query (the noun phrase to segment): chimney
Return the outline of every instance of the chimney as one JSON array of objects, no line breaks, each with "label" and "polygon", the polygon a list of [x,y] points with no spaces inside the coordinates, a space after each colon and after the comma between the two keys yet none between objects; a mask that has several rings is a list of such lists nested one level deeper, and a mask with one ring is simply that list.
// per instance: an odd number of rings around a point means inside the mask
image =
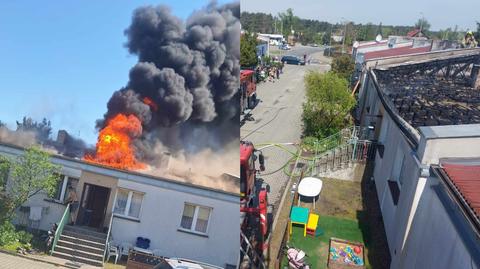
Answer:
[{"label": "chimney", "polygon": [[65,144],[68,134],[66,130],[59,130],[57,136],[57,141],[56,139],[57,144],[61,145],[65,145]]}]

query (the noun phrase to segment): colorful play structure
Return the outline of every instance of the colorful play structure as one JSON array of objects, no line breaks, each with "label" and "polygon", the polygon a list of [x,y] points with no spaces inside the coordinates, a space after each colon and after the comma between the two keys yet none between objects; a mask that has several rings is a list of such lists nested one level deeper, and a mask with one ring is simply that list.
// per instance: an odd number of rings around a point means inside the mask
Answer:
[{"label": "colorful play structure", "polygon": [[310,213],[308,208],[294,206],[291,211],[289,227],[290,235],[292,234],[292,228],[293,224],[302,225],[304,228],[304,238],[307,234],[315,237],[320,235],[324,232],[318,228],[319,215],[312,213]]}]

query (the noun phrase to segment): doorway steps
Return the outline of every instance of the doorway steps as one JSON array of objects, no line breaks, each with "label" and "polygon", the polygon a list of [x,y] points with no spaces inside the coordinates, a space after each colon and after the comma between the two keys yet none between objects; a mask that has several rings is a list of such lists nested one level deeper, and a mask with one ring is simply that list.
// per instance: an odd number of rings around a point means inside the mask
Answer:
[{"label": "doorway steps", "polygon": [[64,229],[52,254],[53,256],[69,260],[74,263],[81,263],[96,266],[103,267],[103,259],[107,234],[94,231],[87,228],[75,226],[65,225]]}]

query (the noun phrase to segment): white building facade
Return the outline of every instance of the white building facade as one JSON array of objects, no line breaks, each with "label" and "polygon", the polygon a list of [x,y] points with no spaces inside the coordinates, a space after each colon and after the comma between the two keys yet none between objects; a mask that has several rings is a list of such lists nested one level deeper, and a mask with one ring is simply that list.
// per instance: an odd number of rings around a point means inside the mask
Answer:
[{"label": "white building facade", "polygon": [[[53,163],[60,165],[62,169],[62,177],[55,197],[49,197],[44,193],[39,193],[27,201],[17,214],[16,224],[25,225],[47,231],[53,224],[60,221],[66,208],[65,202],[68,186],[74,186],[80,201],[80,206],[75,224],[106,233],[111,226],[111,240],[116,244],[128,243],[135,245],[137,237],[150,238],[150,249],[163,256],[189,259],[224,267],[238,263],[239,237],[239,194],[148,175],[114,169],[60,156],[53,155],[51,159]],[[11,157],[17,156],[23,153],[23,149],[12,145],[0,144],[0,154]],[[41,219],[33,222],[29,211],[37,211],[41,208]]]}]

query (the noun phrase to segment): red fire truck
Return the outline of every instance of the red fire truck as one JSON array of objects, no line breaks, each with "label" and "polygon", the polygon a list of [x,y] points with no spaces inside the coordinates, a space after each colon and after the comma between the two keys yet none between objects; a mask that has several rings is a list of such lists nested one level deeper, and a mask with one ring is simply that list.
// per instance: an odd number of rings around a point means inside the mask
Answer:
[{"label": "red fire truck", "polygon": [[[265,171],[264,162],[264,157],[261,151],[255,149],[253,144],[250,142],[241,141],[240,146],[240,194],[241,230],[241,236],[240,241],[241,243],[239,269],[250,268],[266,268],[263,254],[268,247],[267,240],[269,229],[268,206],[268,196],[267,185],[257,177],[258,171]],[[256,167],[257,160],[259,164],[258,170]]]},{"label": "red fire truck", "polygon": [[251,70],[241,70],[240,75],[240,83],[241,103],[240,105],[241,109],[241,113],[244,114],[249,113],[245,110],[252,109],[256,105],[257,97],[256,92],[256,88],[255,71]]}]

